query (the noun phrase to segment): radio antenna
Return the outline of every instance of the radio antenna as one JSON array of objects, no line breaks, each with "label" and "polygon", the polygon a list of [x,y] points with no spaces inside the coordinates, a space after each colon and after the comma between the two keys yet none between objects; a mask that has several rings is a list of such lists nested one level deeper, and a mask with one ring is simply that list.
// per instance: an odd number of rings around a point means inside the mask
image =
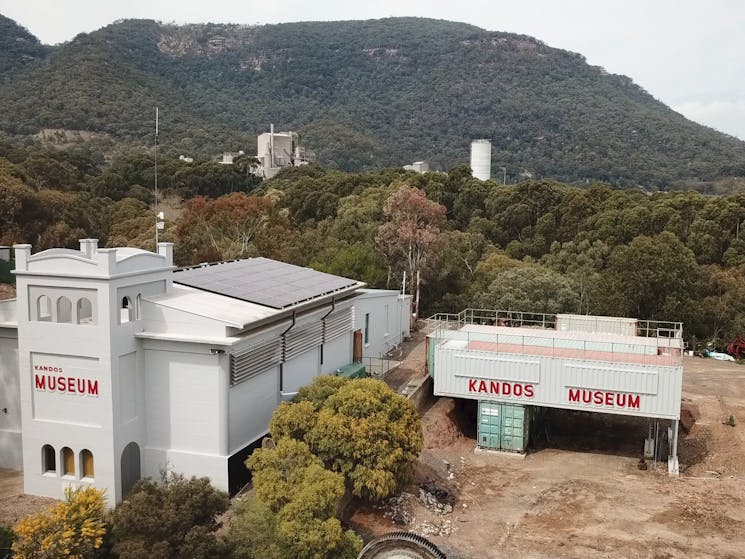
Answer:
[{"label": "radio antenna", "polygon": [[157,252],[157,248],[159,240],[159,228],[162,226],[159,220],[158,203],[158,145],[159,123],[159,110],[157,106],[155,109],[155,142],[154,159],[155,163],[154,168],[154,198],[155,220],[155,251]]}]

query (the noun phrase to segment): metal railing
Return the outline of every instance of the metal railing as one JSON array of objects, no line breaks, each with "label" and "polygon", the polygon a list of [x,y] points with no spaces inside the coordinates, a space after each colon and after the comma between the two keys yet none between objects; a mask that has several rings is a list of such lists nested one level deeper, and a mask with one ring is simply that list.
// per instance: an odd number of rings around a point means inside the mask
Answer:
[{"label": "metal railing", "polygon": [[[438,313],[424,320],[425,324],[424,329],[427,334],[439,329],[458,329],[466,325],[473,324],[499,326],[556,329],[558,314],[504,310],[467,308],[457,314],[447,313]],[[682,322],[628,319],[636,323],[636,335],[641,337],[682,338],[683,326]],[[597,324],[607,320],[610,321],[618,317],[611,317],[580,315],[566,315],[588,323],[593,321]],[[603,330],[594,330],[600,334]]]},{"label": "metal railing", "polygon": [[[436,344],[453,339],[465,342],[464,349],[543,355],[560,358],[583,359],[661,365],[679,365],[682,361],[683,346],[682,339],[682,323],[678,322],[630,319],[614,322],[614,317],[594,317],[579,315],[561,315],[542,313],[468,308],[458,314],[438,313],[425,320],[424,330]],[[535,334],[459,331],[466,325],[480,325],[537,329]],[[636,343],[630,340],[614,340],[614,336],[629,337],[655,338],[658,342]],[[566,321],[576,320],[581,328],[569,326],[567,330],[557,328],[560,316]],[[605,334],[607,339],[582,339],[582,334]],[[562,335],[541,336],[539,330],[560,331]],[[612,332],[610,326],[603,327],[603,323],[616,326],[622,332]]]}]

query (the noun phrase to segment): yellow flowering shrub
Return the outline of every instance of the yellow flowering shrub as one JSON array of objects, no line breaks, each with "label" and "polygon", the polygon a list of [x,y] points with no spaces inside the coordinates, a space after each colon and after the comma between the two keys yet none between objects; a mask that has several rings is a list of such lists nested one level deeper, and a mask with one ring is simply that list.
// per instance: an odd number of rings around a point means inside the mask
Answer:
[{"label": "yellow flowering shrub", "polygon": [[47,512],[30,516],[18,522],[14,529],[18,538],[12,545],[15,559],[87,559],[93,556],[94,552],[102,546],[106,528],[104,517],[105,508],[103,491],[89,487],[76,489],[66,488],[64,501],[54,506]]}]

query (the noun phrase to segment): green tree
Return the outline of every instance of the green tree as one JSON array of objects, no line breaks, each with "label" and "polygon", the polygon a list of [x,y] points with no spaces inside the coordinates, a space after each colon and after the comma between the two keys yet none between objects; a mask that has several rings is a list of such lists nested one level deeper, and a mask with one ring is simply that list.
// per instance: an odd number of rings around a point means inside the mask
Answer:
[{"label": "green tree", "polygon": [[250,518],[258,521],[266,530],[273,530],[275,546],[270,546],[268,551],[288,559],[354,559],[361,548],[361,539],[351,531],[344,531],[336,517],[341,499],[344,493],[344,476],[325,469],[320,459],[313,455],[305,442],[280,437],[273,449],[257,449],[246,463],[253,473],[253,482],[257,497],[264,506],[252,504],[237,509],[249,518],[239,518],[231,529],[230,539],[235,549],[245,551],[247,557],[265,557],[259,547],[266,536],[257,536],[253,528],[246,525]]},{"label": "green tree", "polygon": [[681,311],[683,304],[691,299],[694,293],[693,288],[697,267],[694,253],[670,232],[664,232],[654,237],[639,236],[627,245],[615,247],[609,257],[607,268],[603,272],[603,281],[606,286],[607,298],[600,304],[603,311],[611,314],[647,319],[675,320]]},{"label": "green tree", "polygon": [[[293,437],[307,443],[313,453],[331,470],[342,473],[354,495],[374,500],[386,498],[412,479],[413,469],[423,444],[421,421],[413,405],[406,398],[397,394],[381,381],[370,379],[341,382],[336,391],[331,390],[337,382],[331,383],[322,375],[296,398],[299,403],[282,406],[275,412],[271,425],[273,438]],[[299,418],[311,416],[306,402],[310,402],[317,411],[315,417],[303,421]],[[304,406],[301,412],[295,409],[296,405]]]},{"label": "green tree", "polygon": [[508,269],[498,274],[486,291],[477,296],[476,303],[480,308],[512,310],[545,313],[578,312],[580,298],[577,288],[569,278],[555,271],[538,266],[530,266]]},{"label": "green tree", "polygon": [[138,481],[125,501],[115,508],[112,518],[114,539],[114,552],[121,559],[215,559],[229,556],[226,547],[215,535],[218,525],[218,517],[228,509],[229,503],[227,494],[212,487],[208,478],[195,478],[187,479],[180,475],[170,473],[159,484],[149,479]]}]

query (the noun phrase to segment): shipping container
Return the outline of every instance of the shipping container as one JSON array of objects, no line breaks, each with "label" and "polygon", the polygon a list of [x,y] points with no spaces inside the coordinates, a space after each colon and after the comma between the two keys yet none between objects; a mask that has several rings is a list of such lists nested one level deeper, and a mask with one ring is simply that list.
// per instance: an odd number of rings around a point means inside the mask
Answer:
[{"label": "shipping container", "polygon": [[625,336],[633,336],[637,335],[637,319],[633,318],[600,316],[586,315],[558,314],[556,317],[556,330],[560,331],[615,334]]},{"label": "shipping container", "polygon": [[433,348],[434,359],[430,371],[434,378],[434,395],[509,403],[672,419],[679,419],[682,382],[682,366],[679,355],[658,354],[657,346],[660,341],[654,338],[621,338],[625,343],[612,344],[614,351],[547,347],[468,340],[478,332],[446,331],[442,336],[455,339],[438,339]]},{"label": "shipping container", "polygon": [[478,445],[483,448],[516,452],[525,452],[528,443],[532,413],[532,407],[515,404],[500,403],[488,401],[480,401],[478,419]]}]

